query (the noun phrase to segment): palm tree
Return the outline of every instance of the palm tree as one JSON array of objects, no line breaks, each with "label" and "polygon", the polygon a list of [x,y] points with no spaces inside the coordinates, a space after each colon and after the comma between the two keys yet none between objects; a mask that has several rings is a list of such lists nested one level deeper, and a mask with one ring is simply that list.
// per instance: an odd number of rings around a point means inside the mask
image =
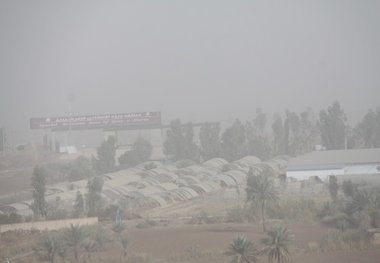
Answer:
[{"label": "palm tree", "polygon": [[120,235],[123,232],[125,228],[125,224],[121,222],[119,222],[115,223],[112,227],[112,229],[116,234]]},{"label": "palm tree", "polygon": [[258,254],[256,249],[253,243],[244,236],[238,236],[237,238],[233,239],[233,240],[229,245],[229,251],[225,252],[224,254],[228,256],[232,257],[231,262],[232,263],[254,263],[258,262],[256,255]]},{"label": "palm tree", "polygon": [[127,249],[131,244],[132,246],[133,240],[131,238],[127,237],[119,237],[119,239],[118,240],[121,245],[123,249],[121,255],[120,263],[124,261],[124,257],[128,256],[127,255]]},{"label": "palm tree", "polygon": [[95,228],[95,232],[92,233],[92,238],[95,243],[97,246],[97,250],[104,251],[106,250],[105,245],[106,247],[106,243],[110,241],[107,234],[104,229],[104,228],[98,226]]},{"label": "palm tree", "polygon": [[371,225],[376,228],[380,226],[380,191],[374,188],[369,190],[365,189],[356,191],[352,197],[352,199],[349,203],[349,209],[352,213],[365,211],[371,219]]},{"label": "palm tree", "polygon": [[246,200],[248,202],[250,201],[257,204],[261,205],[261,211],[263,231],[266,232],[265,217],[265,208],[266,202],[272,201],[273,202],[277,202],[279,199],[279,195],[274,187],[273,181],[268,179],[268,176],[264,174],[261,174],[257,176],[249,175],[247,182],[247,186],[246,191],[247,195]]},{"label": "palm tree", "polygon": [[60,248],[59,246],[58,254],[60,258],[61,258],[63,263],[65,263],[65,260],[68,255],[69,250],[68,250],[67,246],[61,244]]},{"label": "palm tree", "polygon": [[[89,242],[86,242],[83,246],[85,250],[87,253],[87,258],[91,263],[92,259],[91,253],[97,251],[98,249],[98,245],[95,243],[91,241],[87,241]],[[86,258],[84,258],[84,261],[86,261]],[[81,258],[83,256],[82,254]]]},{"label": "palm tree", "polygon": [[269,237],[262,238],[261,241],[265,246],[262,250],[261,254],[268,254],[268,262],[272,263],[275,258],[278,263],[291,261],[291,256],[295,254],[294,241],[294,236],[291,231],[284,226],[280,225],[274,227],[269,231],[267,233]]},{"label": "palm tree", "polygon": [[50,235],[40,239],[38,243],[39,246],[46,250],[49,260],[52,263],[54,263],[55,257],[55,255],[59,248],[59,242],[57,238],[54,236]]},{"label": "palm tree", "polygon": [[84,226],[75,225],[75,226],[71,224],[70,228],[65,229],[64,234],[64,239],[67,246],[72,248],[74,251],[75,260],[79,259],[78,258],[78,250],[84,239],[86,238],[87,234],[85,230]]}]

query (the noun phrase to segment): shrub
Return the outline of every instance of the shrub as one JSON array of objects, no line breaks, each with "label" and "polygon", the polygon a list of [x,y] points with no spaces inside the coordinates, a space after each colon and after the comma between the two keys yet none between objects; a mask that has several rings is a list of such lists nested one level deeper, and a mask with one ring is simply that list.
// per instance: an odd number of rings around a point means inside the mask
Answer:
[{"label": "shrub", "polygon": [[150,218],[148,217],[143,221],[138,223],[136,227],[139,229],[146,228],[148,228],[156,226],[158,223],[156,221],[148,219]]},{"label": "shrub", "polygon": [[104,221],[114,221],[118,212],[119,211],[121,212],[118,213],[121,214],[123,213],[123,211],[120,211],[120,206],[111,204],[104,209],[100,209],[98,213],[98,215],[99,221],[103,222]]},{"label": "shrub", "polygon": [[338,231],[334,231],[326,233],[322,238],[321,244],[321,248],[322,252],[331,251],[338,251],[371,249],[373,242],[374,238],[374,234],[364,229],[360,228],[360,229],[351,230],[343,232]]},{"label": "shrub", "polygon": [[24,220],[22,220],[22,216],[14,212],[12,212],[11,214],[10,212],[9,219],[9,223],[13,224],[14,223],[20,223]]},{"label": "shrub", "polygon": [[65,219],[69,218],[69,214],[67,210],[59,209],[54,211],[49,211],[47,217],[48,220],[58,220]]},{"label": "shrub", "polygon": [[179,169],[188,167],[193,165],[197,165],[196,164],[194,161],[187,159],[183,159],[175,163],[176,167]]},{"label": "shrub", "polygon": [[193,225],[198,223],[198,216],[194,216],[190,218],[188,222],[188,224],[189,224]]},{"label": "shrub", "polygon": [[329,178],[329,192],[332,199],[335,200],[337,199],[338,189],[338,185],[336,176],[332,175]]},{"label": "shrub", "polygon": [[229,209],[227,212],[226,222],[235,222],[242,223],[246,221],[251,222],[255,221],[255,217],[254,216],[256,208],[251,206],[252,207],[247,208],[247,207],[236,206],[236,207]]},{"label": "shrub", "polygon": [[151,162],[149,163],[144,165],[144,170],[146,171],[157,168],[157,165],[155,163]]},{"label": "shrub", "polygon": [[311,198],[300,197],[302,198],[293,199],[291,198],[281,200],[280,204],[267,204],[267,211],[268,217],[273,219],[288,220],[303,222],[309,222],[314,220],[317,214],[317,207],[315,201]]},{"label": "shrub", "polygon": [[344,226],[341,226],[342,223],[340,222],[350,222],[348,221],[348,217],[346,214],[342,213],[336,213],[335,215],[331,216],[326,216],[321,219],[321,223],[325,225],[335,227],[340,229]]},{"label": "shrub", "polygon": [[199,215],[198,214],[199,224],[201,224],[206,221],[209,216],[209,213],[206,211],[204,210],[203,209]]},{"label": "shrub", "polygon": [[342,184],[342,190],[346,197],[352,197],[357,190],[358,190],[358,186],[353,184],[351,180],[344,180]]},{"label": "shrub", "polygon": [[319,217],[322,218],[328,216],[333,216],[337,213],[339,212],[339,207],[338,203],[334,202],[326,201],[323,205],[322,209],[321,210],[318,214]]},{"label": "shrub", "polygon": [[0,214],[0,225],[3,224],[8,224],[19,223],[23,221],[22,216],[14,212],[13,212],[8,215],[9,214]]}]

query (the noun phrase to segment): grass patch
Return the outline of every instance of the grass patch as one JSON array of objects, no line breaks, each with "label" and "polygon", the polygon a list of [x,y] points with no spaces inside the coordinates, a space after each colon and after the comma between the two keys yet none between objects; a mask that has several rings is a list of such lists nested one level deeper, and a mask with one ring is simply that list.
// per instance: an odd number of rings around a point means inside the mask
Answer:
[{"label": "grass patch", "polygon": [[374,233],[369,232],[365,229],[357,229],[353,230],[348,230],[343,232],[339,231],[334,231],[326,233],[322,238],[321,244],[321,248],[322,252],[331,251],[341,251],[356,250],[360,250],[371,249],[373,246],[374,237]]}]

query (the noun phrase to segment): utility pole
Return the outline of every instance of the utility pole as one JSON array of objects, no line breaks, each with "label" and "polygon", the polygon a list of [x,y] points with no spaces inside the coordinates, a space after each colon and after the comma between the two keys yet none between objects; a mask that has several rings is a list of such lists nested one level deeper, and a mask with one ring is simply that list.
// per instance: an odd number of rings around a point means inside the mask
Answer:
[{"label": "utility pole", "polygon": [[5,130],[3,126],[2,129],[2,144],[3,148],[2,146],[3,150],[2,148],[3,152],[3,156],[5,156]]}]

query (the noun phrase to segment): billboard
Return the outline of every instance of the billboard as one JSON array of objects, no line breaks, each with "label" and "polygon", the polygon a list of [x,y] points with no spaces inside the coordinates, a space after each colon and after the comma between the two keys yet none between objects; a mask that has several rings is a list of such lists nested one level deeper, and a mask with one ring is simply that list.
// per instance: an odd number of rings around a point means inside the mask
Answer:
[{"label": "billboard", "polygon": [[90,115],[75,116],[57,117],[33,118],[30,119],[30,129],[50,129],[54,130],[85,129],[93,129],[112,128],[130,126],[161,126],[161,114],[158,110],[158,112],[142,112],[132,113],[112,114]]}]

